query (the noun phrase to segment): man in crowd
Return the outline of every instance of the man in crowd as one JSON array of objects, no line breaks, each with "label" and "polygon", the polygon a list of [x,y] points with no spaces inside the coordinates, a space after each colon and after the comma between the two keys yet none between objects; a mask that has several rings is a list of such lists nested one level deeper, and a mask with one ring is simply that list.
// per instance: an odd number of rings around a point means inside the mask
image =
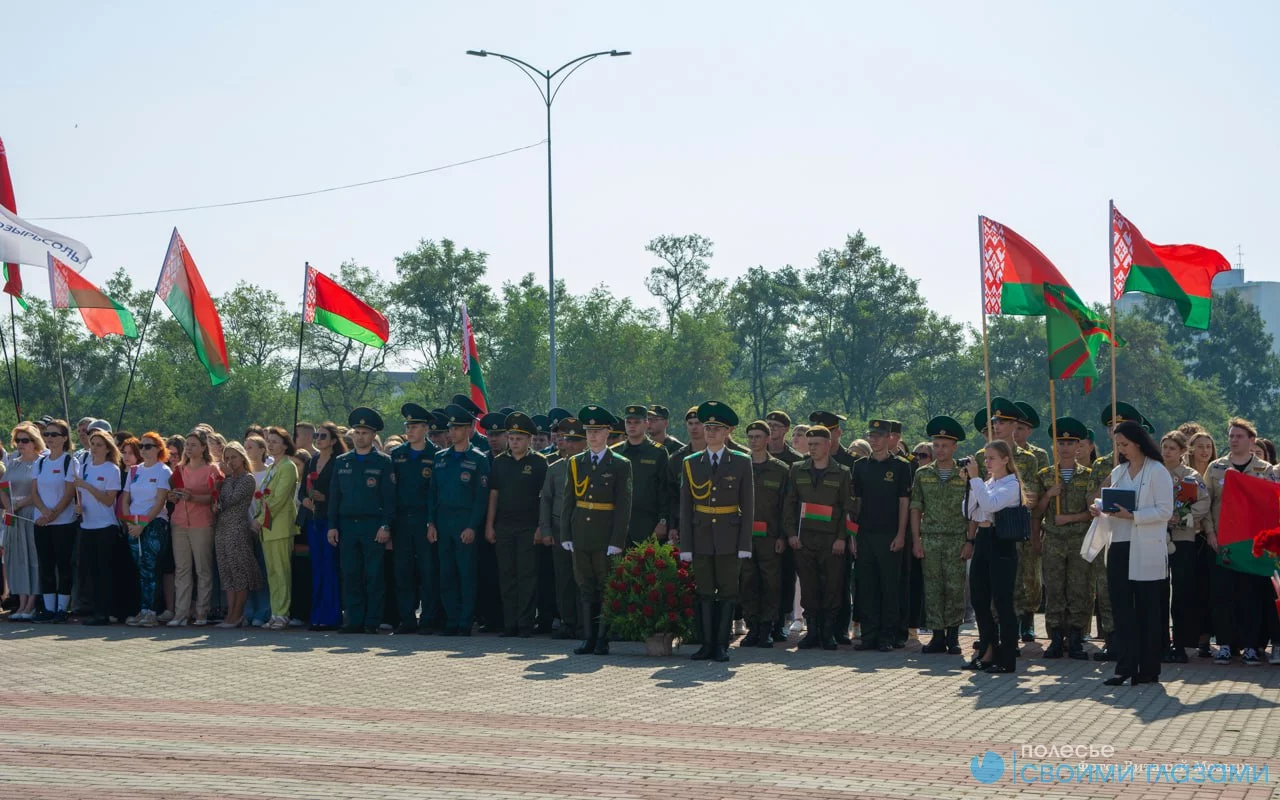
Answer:
[{"label": "man in crowd", "polygon": [[502,636],[530,637],[533,633],[537,577],[537,555],[542,544],[542,536],[539,526],[539,494],[544,484],[547,470],[546,457],[529,449],[536,428],[530,416],[518,411],[507,415],[505,422],[507,449],[493,461],[488,503],[486,538],[496,549],[500,594],[503,604],[505,627]]},{"label": "man in crowd", "polygon": [[[846,645],[851,643],[850,626],[858,618],[857,597],[855,586],[855,550],[851,547],[845,550],[842,577],[841,599],[839,611],[835,618],[827,621],[834,631],[836,644]],[[845,450],[841,443],[846,416],[828,411],[819,410],[811,413],[809,419],[811,423],[823,426],[830,431],[831,439],[830,459],[852,472],[857,459]],[[851,514],[856,513],[856,499],[850,510]]]},{"label": "man in crowd", "polygon": [[[796,586],[795,551],[785,545],[785,537],[783,535],[784,545],[778,560],[779,586],[777,610],[773,616],[774,624],[771,633],[773,640],[781,642],[786,640],[787,634],[786,628],[787,618],[793,608]],[[801,461],[805,456],[794,449],[789,442],[791,423],[790,416],[784,411],[776,410],[768,413],[765,418],[769,431],[767,450],[769,456],[777,459],[787,466]]]},{"label": "man in crowd", "polygon": [[586,445],[585,429],[577,418],[565,417],[555,423],[561,450],[548,466],[540,498],[540,528],[544,544],[552,551],[556,605],[562,623],[554,638],[564,640],[578,636],[580,601],[578,587],[574,574],[572,553],[561,546],[562,514],[568,474],[569,459],[582,452]]},{"label": "man in crowd", "polygon": [[934,460],[916,471],[911,491],[909,507],[913,552],[922,565],[923,590],[928,599],[925,609],[927,625],[931,632],[931,639],[921,652],[961,654],[957,632],[964,619],[965,603],[966,561],[961,553],[965,546],[968,523],[963,510],[967,492],[967,483],[954,458],[958,443],[966,439],[963,427],[950,416],[938,416],[927,422],[926,433],[932,441]]},{"label": "man in crowd", "polygon": [[428,501],[428,536],[430,541],[439,543],[440,591],[446,614],[445,635],[470,636],[475,613],[477,562],[477,532],[483,530],[488,504],[489,458],[471,446],[471,431],[476,419],[471,412],[455,403],[446,407],[451,447],[436,453]]},{"label": "man in crowd", "polygon": [[666,541],[672,491],[669,481],[668,454],[665,449],[649,439],[647,435],[647,408],[643,405],[629,405],[625,407],[623,423],[626,439],[611,448],[631,462],[633,487],[632,508],[628,531],[628,545],[655,536],[660,541]]},{"label": "man in crowd", "polygon": [[[428,428],[435,421],[432,413],[417,403],[406,403],[400,409],[405,421],[405,442],[392,450],[390,456],[394,471],[396,492],[396,515],[392,527],[396,595],[399,623],[395,634],[431,633],[436,614],[438,564],[434,561],[437,551],[429,543],[427,535],[427,502],[434,463],[434,451],[426,440]],[[420,605],[422,614],[420,622],[415,615]]]},{"label": "man in crowd", "polygon": [[854,649],[865,650],[878,648],[882,652],[905,646],[905,639],[899,638],[901,601],[899,590],[903,569],[902,563],[912,479],[910,463],[888,451],[890,421],[879,419],[869,422],[866,437],[872,449],[872,457],[858,461],[853,470],[853,493],[858,502],[857,520],[858,552],[856,585],[859,593],[858,605],[861,616],[861,640]]},{"label": "man in crowd", "polygon": [[668,435],[667,431],[669,423],[670,410],[665,406],[655,404],[649,406],[646,417],[647,431],[653,442],[666,450],[669,456],[673,455],[684,446],[682,442]]},{"label": "man in crowd", "polygon": [[747,425],[746,434],[750,455],[754,493],[755,518],[752,526],[751,559],[742,564],[743,574],[741,600],[749,631],[740,643],[741,647],[771,648],[779,609],[779,570],[782,554],[790,550],[782,524],[782,511],[787,489],[788,465],[767,451],[771,428],[766,422],[758,420]]}]

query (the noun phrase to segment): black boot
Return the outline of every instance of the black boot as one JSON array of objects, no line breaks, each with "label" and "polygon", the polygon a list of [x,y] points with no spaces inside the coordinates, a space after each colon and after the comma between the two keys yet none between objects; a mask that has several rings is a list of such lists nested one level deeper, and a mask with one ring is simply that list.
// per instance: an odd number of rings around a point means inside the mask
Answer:
[{"label": "black boot", "polygon": [[597,630],[595,622],[599,607],[587,601],[583,601],[580,608],[580,615],[585,637],[583,643],[572,651],[578,655],[593,654],[597,643]]},{"label": "black boot", "polygon": [[836,636],[836,629],[838,612],[834,613],[824,613],[821,628],[821,642],[823,650],[836,650],[838,647],[838,642]]},{"label": "black boot", "polygon": [[788,635],[787,626],[785,618],[774,623],[771,632],[772,641],[785,643]]},{"label": "black boot", "polygon": [[1061,628],[1057,628],[1050,631],[1051,642],[1044,652],[1044,657],[1051,659],[1059,659],[1063,657],[1064,653],[1064,635]]},{"label": "black boot", "polygon": [[732,630],[733,616],[731,603],[724,601],[716,601],[716,610],[715,644],[711,660],[722,663],[730,661],[727,651]]},{"label": "black boot", "polygon": [[1020,637],[1022,642],[1027,643],[1035,642],[1034,620],[1034,614],[1030,612],[1020,615],[1019,619]]},{"label": "black boot", "polygon": [[814,612],[805,616],[806,622],[806,632],[797,645],[797,649],[812,649],[820,646],[822,639],[821,629],[823,616],[822,612]]},{"label": "black boot", "polygon": [[946,651],[947,645],[944,632],[940,629],[933,629],[931,638],[929,642],[921,648],[921,653],[942,653]]},{"label": "black boot", "polygon": [[951,655],[960,655],[962,651],[958,640],[959,630],[958,626],[952,626],[945,629],[945,633],[947,648],[947,653]]},{"label": "black boot", "polygon": [[699,604],[699,617],[701,636],[701,647],[691,656],[691,660],[707,660],[711,658],[716,648],[716,635],[715,621],[716,602],[709,600],[701,600]]},{"label": "black boot", "polygon": [[772,648],[774,640],[772,636],[772,624],[768,623],[763,623],[759,640],[756,646],[759,648]]},{"label": "black boot", "polygon": [[609,654],[609,640],[607,624],[602,612],[602,605],[598,605],[599,618],[596,639],[596,644],[593,653],[601,656]]},{"label": "black boot", "polygon": [[758,619],[748,620],[748,632],[739,642],[739,647],[754,647],[758,646],[762,632],[766,638],[769,634],[767,628],[763,628]]},{"label": "black boot", "polygon": [[1087,660],[1088,656],[1084,649],[1082,633],[1079,628],[1072,628],[1069,633],[1068,640],[1067,653],[1070,658],[1080,660]]},{"label": "black boot", "polygon": [[1116,660],[1113,648],[1114,633],[1105,636],[1103,649],[1093,654],[1093,660],[1101,662],[1113,661]]}]

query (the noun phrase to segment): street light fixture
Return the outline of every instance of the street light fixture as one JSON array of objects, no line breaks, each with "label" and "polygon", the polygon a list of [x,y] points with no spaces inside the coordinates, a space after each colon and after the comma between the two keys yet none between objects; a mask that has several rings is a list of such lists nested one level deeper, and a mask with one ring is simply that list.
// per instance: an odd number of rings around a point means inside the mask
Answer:
[{"label": "street light fixture", "polygon": [[602,56],[617,57],[628,56],[632,52],[615,50],[590,53],[571,60],[553,70],[541,70],[520,59],[504,54],[483,50],[466,50],[467,55],[478,57],[496,57],[514,65],[531,79],[543,100],[546,107],[546,136],[547,158],[549,317],[550,376],[550,406],[555,407],[557,403],[555,316],[556,300],[554,276],[554,244],[551,141],[551,110],[553,102],[564,83],[575,71],[588,62]]}]

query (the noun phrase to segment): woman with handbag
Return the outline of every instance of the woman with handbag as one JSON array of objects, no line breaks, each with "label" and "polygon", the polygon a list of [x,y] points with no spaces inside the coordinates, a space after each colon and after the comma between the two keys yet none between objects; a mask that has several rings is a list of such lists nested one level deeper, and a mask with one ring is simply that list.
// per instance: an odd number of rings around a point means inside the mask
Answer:
[{"label": "woman with handbag", "polygon": [[1161,658],[1168,648],[1168,525],[1174,511],[1173,480],[1163,462],[1161,451],[1139,422],[1123,421],[1114,428],[1113,437],[1118,463],[1110,475],[1110,488],[1134,491],[1134,509],[1119,508],[1104,515],[1100,501],[1089,508],[1093,517],[1105,516],[1111,532],[1106,561],[1107,579],[1115,626],[1116,674],[1103,682],[1110,687],[1122,685],[1128,680],[1133,685],[1159,682]]},{"label": "woman with handbag", "polygon": [[[1004,440],[994,440],[985,447],[984,458],[989,478],[984,482],[979,476],[979,465],[971,459],[963,468],[969,481],[969,495],[966,501],[966,516],[978,525],[973,535],[962,547],[961,558],[972,559],[969,578],[971,599],[979,629],[979,639],[985,643],[985,652],[973,658],[964,668],[998,674],[1015,673],[1019,629],[1014,603],[1014,586],[1018,558],[1016,544],[1030,535],[1030,515],[1025,503],[1021,479],[1014,461],[1012,447]],[[999,618],[998,623],[992,612],[993,602]]]}]

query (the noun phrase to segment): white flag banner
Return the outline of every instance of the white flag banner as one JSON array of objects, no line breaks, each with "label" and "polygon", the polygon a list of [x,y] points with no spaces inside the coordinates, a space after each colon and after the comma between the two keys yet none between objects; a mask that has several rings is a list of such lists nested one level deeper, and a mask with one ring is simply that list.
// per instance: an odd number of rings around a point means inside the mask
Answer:
[{"label": "white flag banner", "polygon": [[47,268],[49,254],[53,255],[65,264],[78,271],[83,271],[91,257],[91,253],[83,243],[69,237],[29,223],[0,205],[0,262]]}]

